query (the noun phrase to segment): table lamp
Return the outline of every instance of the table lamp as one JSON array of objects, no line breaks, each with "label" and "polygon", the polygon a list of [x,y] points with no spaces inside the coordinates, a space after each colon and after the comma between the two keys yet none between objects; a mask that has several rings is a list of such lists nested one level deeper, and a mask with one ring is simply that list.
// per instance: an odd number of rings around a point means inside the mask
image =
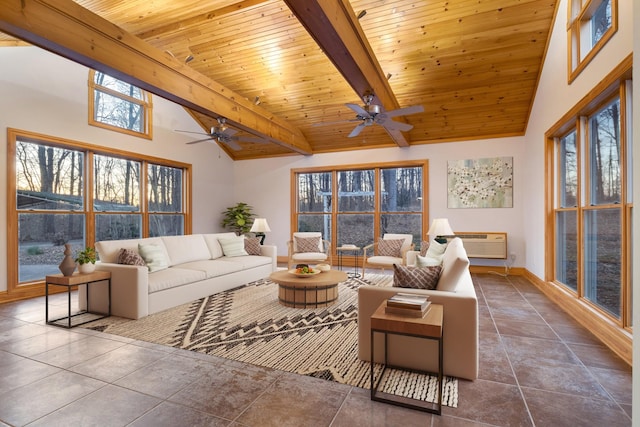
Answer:
[{"label": "table lamp", "polygon": [[271,231],[266,219],[267,218],[255,218],[250,231],[256,234],[256,237],[261,237],[260,245],[263,245],[266,236],[265,233]]},{"label": "table lamp", "polygon": [[447,241],[446,236],[450,236],[454,235],[447,218],[437,218],[433,220],[433,221],[427,233],[430,236],[438,243],[446,243]]}]

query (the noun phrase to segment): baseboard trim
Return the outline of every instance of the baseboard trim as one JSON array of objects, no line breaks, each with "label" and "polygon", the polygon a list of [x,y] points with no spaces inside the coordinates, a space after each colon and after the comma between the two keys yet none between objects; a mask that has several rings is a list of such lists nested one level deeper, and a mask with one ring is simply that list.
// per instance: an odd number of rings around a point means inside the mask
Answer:
[{"label": "baseboard trim", "polygon": [[632,366],[633,336],[631,332],[624,329],[612,319],[585,301],[579,299],[561,286],[551,282],[545,282],[529,271],[525,269],[524,276],[530,281],[544,294],[562,310],[568,314],[584,327],[593,333],[600,341],[614,352],[628,365]]}]

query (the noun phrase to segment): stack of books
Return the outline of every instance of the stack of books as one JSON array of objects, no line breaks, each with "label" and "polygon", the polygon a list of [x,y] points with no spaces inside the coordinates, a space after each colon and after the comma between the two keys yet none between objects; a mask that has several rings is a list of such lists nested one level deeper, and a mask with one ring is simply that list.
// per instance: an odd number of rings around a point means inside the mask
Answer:
[{"label": "stack of books", "polygon": [[412,294],[402,293],[398,293],[387,300],[387,303],[385,309],[385,313],[403,315],[411,317],[423,317],[428,311],[431,303],[428,296],[423,296]]}]

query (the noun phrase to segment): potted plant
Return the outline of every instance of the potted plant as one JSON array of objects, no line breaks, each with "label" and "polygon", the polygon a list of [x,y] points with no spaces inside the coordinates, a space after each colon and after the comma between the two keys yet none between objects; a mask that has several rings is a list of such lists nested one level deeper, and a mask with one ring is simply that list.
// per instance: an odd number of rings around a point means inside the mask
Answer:
[{"label": "potted plant", "polygon": [[224,216],[221,223],[222,227],[227,228],[234,232],[238,235],[242,235],[250,231],[253,220],[255,215],[252,211],[252,207],[245,203],[239,202],[234,206],[227,208],[226,211],[222,212]]},{"label": "potted plant", "polygon": [[85,249],[80,251],[77,256],[75,260],[78,264],[78,269],[80,273],[90,273],[95,270],[96,254],[95,248],[87,247]]}]

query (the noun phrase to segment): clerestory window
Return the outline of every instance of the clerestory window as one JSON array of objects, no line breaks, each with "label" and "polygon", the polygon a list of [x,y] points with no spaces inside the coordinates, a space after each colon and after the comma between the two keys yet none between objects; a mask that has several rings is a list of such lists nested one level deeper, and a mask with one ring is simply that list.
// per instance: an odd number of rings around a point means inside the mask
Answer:
[{"label": "clerestory window", "polygon": [[139,88],[133,85],[98,71],[91,70],[89,74],[89,124],[100,127],[150,139],[152,138],[152,108],[151,95]]},{"label": "clerestory window", "polygon": [[569,37],[568,50],[569,82],[573,81],[602,48],[617,30],[617,0],[570,0],[567,29]]}]

